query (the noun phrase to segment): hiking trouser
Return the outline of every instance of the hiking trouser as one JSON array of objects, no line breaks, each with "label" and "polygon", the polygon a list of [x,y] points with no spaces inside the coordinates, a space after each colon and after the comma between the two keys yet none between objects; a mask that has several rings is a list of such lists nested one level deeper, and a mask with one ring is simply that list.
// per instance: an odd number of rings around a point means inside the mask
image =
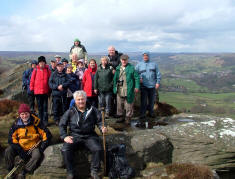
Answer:
[{"label": "hiking trouser", "polygon": [[59,121],[61,116],[64,114],[67,109],[67,99],[66,95],[62,96],[52,96],[53,106],[53,111],[54,121]]},{"label": "hiking trouser", "polygon": [[67,171],[67,173],[71,173],[74,174],[74,151],[81,147],[79,146],[84,146],[92,153],[91,166],[91,171],[96,172],[98,172],[100,168],[101,154],[102,149],[99,138],[98,136],[90,136],[86,138],[73,138],[73,143],[64,143],[61,151],[62,151],[63,156],[65,165],[66,165]]},{"label": "hiking trouser", "polygon": [[91,97],[87,97],[87,102],[93,106],[97,108],[98,108],[98,96],[93,96]]},{"label": "hiking trouser", "polygon": [[105,112],[109,114],[111,113],[111,108],[112,96],[112,92],[100,92],[98,97],[99,103],[99,107],[101,108],[105,108]]},{"label": "hiking trouser", "polygon": [[156,89],[154,88],[148,88],[143,86],[140,88],[141,94],[141,105],[140,114],[141,116],[145,116],[146,112],[147,108],[148,109],[150,114],[153,114],[154,113],[153,108],[154,108],[154,104],[156,96],[155,95]]},{"label": "hiking trouser", "polygon": [[[39,150],[39,148],[35,148],[30,155],[30,157],[29,161],[25,164],[25,168],[23,168],[27,171],[25,172],[32,172],[35,168],[36,170],[37,165],[40,160],[42,155]],[[13,168],[15,163],[15,159],[18,155],[17,151],[16,151],[10,146],[8,146],[5,151],[5,160],[6,166],[9,171]]]},{"label": "hiking trouser", "polygon": [[37,101],[39,114],[39,118],[43,121],[44,125],[46,125],[47,127],[48,121],[48,95],[46,94],[37,94],[36,96],[35,94]]},{"label": "hiking trouser", "polygon": [[133,115],[133,106],[134,102],[132,103],[128,103],[127,101],[127,97],[121,97],[118,93],[117,95],[117,115],[122,116],[124,115],[124,110],[126,110],[126,116],[124,117],[131,118]]},{"label": "hiking trouser", "polygon": [[33,94],[28,94],[30,93],[27,94],[29,103],[30,109],[31,112],[35,113],[35,95]]}]

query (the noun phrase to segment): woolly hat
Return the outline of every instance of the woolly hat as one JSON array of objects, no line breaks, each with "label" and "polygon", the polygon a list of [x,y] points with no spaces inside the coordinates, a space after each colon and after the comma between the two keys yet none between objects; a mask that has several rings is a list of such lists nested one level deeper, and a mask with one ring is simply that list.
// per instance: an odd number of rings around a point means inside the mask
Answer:
[{"label": "woolly hat", "polygon": [[63,58],[61,62],[67,62],[68,64],[68,60],[65,58]]},{"label": "woolly hat", "polygon": [[47,63],[46,62],[46,58],[44,56],[40,56],[39,58],[38,56],[38,63],[43,62]]},{"label": "woolly hat", "polygon": [[62,65],[64,64],[62,62],[58,62],[57,65],[57,66]]},{"label": "woolly hat", "polygon": [[74,42],[79,42],[80,44],[80,41],[77,37],[76,39],[75,37]]},{"label": "woolly hat", "polygon": [[22,103],[24,104],[21,104],[18,110],[18,114],[20,114],[24,112],[26,112],[30,113],[30,107],[26,104]]},{"label": "woolly hat", "polygon": [[145,52],[141,55],[145,55],[149,56],[149,52]]}]

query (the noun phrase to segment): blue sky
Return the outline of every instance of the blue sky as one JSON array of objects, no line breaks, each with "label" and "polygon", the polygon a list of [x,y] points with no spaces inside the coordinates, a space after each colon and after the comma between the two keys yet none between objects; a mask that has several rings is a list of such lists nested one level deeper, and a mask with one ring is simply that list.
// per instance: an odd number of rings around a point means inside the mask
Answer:
[{"label": "blue sky", "polygon": [[153,0],[84,0],[19,0],[1,0],[0,13],[0,51],[6,50],[27,51],[61,51],[65,52],[69,50],[73,43],[73,38],[79,38],[85,46],[88,52],[106,52],[109,45],[114,45],[118,50],[123,52],[132,51],[173,52],[235,52],[235,3],[231,0]]}]

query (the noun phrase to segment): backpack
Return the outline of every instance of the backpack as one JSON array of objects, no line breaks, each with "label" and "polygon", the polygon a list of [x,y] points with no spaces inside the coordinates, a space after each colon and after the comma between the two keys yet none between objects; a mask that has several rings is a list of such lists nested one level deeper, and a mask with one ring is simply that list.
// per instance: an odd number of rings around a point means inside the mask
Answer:
[{"label": "backpack", "polygon": [[107,154],[107,166],[108,166],[107,170],[106,170],[110,179],[118,178],[123,179],[128,179],[134,177],[135,174],[134,169],[129,166],[125,153],[126,153],[126,146],[123,144],[119,144],[121,145],[114,145],[109,148]]}]

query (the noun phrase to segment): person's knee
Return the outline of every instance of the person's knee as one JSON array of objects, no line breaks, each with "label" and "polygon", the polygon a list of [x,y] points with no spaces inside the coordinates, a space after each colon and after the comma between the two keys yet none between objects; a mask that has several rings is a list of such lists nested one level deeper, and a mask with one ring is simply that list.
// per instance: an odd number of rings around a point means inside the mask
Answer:
[{"label": "person's knee", "polygon": [[32,154],[32,158],[35,160],[37,160],[37,161],[41,159],[42,154],[40,152],[38,148],[34,150],[33,150]]},{"label": "person's knee", "polygon": [[61,151],[63,153],[65,153],[73,151],[72,146],[72,144],[66,143],[64,143],[62,148]]}]

